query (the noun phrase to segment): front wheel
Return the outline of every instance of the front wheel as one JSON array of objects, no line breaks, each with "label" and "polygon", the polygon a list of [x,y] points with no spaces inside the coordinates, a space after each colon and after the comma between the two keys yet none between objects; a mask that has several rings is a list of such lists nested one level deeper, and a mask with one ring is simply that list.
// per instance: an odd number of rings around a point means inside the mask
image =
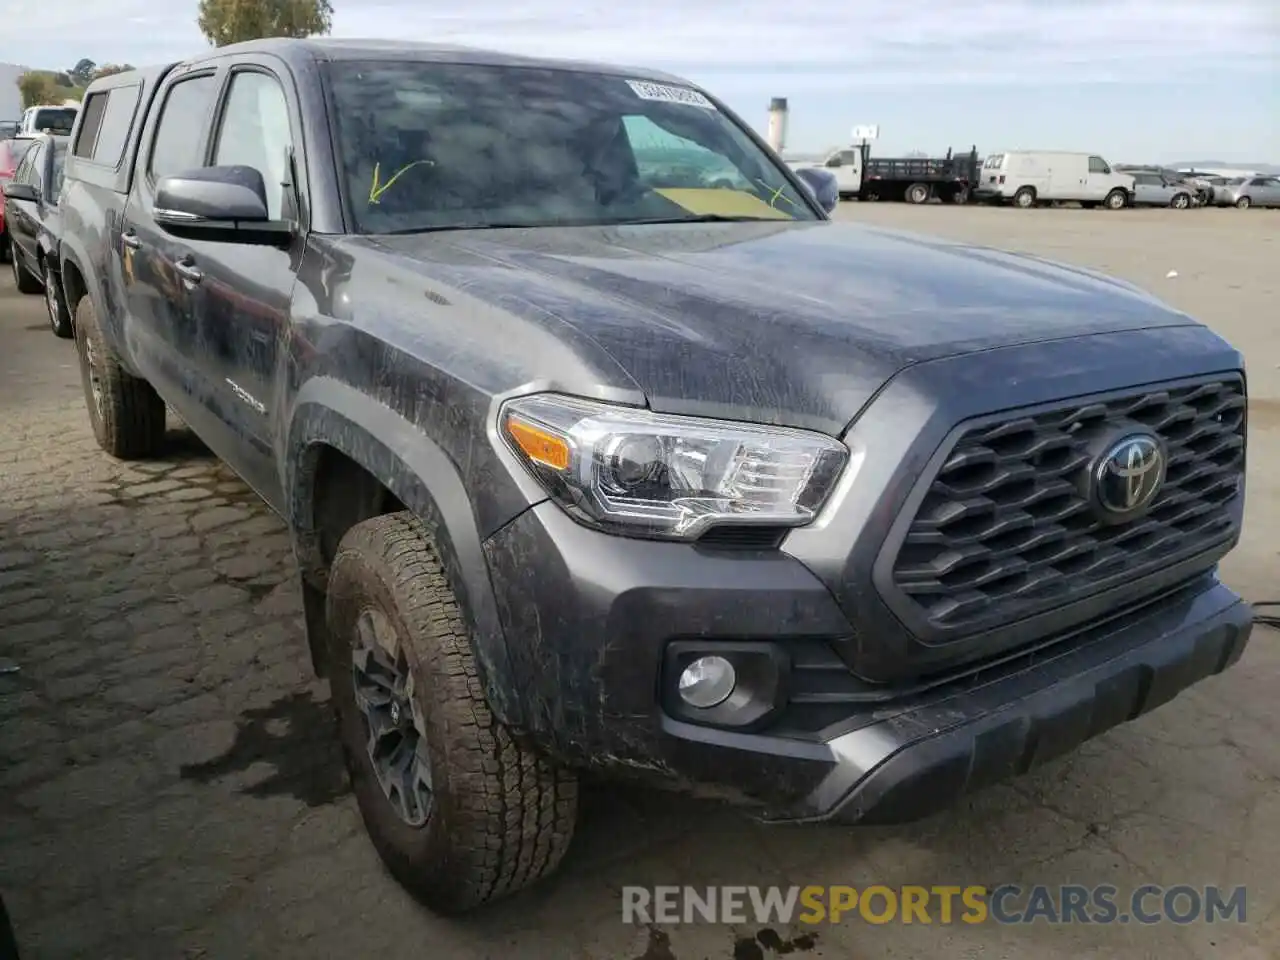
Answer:
[{"label": "front wheel", "polygon": [[1249,208],[1251,205],[1251,198],[1246,196],[1238,198],[1235,203],[1236,208],[1244,210]]},{"label": "front wheel", "polygon": [[1189,195],[1184,193],[1179,193],[1174,196],[1171,201],[1171,206],[1175,209],[1186,209],[1190,206],[1191,200]]},{"label": "front wheel", "polygon": [[1033,188],[1027,187],[1023,187],[1016,192],[1013,198],[1013,204],[1017,207],[1023,209],[1029,209],[1036,203],[1036,194]]},{"label": "front wheel", "polygon": [[555,870],[573,838],[578,787],[575,776],[516,740],[489,710],[473,656],[468,627],[422,526],[410,513],[400,512],[357,523],[341,540],[330,572],[326,616],[331,639],[330,674],[342,745],[354,792],[370,839],[393,876],[427,906],[442,913],[459,913],[514,892]]},{"label": "front wheel", "polygon": [[1107,209],[1114,210],[1122,209],[1128,205],[1128,195],[1122,190],[1117,189],[1112,191],[1105,199],[1104,204]]}]

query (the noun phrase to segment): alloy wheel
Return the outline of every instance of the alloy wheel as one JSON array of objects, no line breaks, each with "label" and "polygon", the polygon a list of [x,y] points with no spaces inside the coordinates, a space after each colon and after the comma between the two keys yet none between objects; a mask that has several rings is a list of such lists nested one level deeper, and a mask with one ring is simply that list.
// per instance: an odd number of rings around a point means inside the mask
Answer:
[{"label": "alloy wheel", "polygon": [[377,609],[365,609],[358,617],[352,647],[352,675],[355,704],[362,717],[366,738],[366,749],[372,770],[386,798],[400,819],[411,828],[426,825],[432,809],[432,784],[424,722],[414,694],[414,676],[390,619]]},{"label": "alloy wheel", "polygon": [[52,268],[46,264],[44,274],[45,298],[51,325],[55,332],[59,331],[61,327],[60,320],[61,311],[58,299],[57,289],[54,279]]}]

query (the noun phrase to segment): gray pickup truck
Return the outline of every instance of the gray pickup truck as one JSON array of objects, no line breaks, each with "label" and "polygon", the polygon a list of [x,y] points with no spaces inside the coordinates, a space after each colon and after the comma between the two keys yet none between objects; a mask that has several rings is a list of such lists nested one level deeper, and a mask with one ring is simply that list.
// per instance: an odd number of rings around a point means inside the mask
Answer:
[{"label": "gray pickup truck", "polygon": [[1216,578],[1217,562],[1238,542],[1244,499],[1246,384],[1241,355],[1202,325],[1124,282],[1028,257],[830,221],[830,178],[803,179],[714,96],[670,75],[412,44],[273,40],[226,47],[185,62],[103,78],[88,88],[67,164],[61,268],[94,434],[109,455],[137,459],[161,452],[170,407],[290,524],[315,668],[330,680],[351,780],[370,836],[393,874],[436,910],[460,911],[515,890],[555,868],[571,842],[582,770],[632,777],[727,799],[768,820],[881,823],[916,819],[981,786],[1023,771],[1154,707],[1239,659],[1251,632],[1251,609]]}]

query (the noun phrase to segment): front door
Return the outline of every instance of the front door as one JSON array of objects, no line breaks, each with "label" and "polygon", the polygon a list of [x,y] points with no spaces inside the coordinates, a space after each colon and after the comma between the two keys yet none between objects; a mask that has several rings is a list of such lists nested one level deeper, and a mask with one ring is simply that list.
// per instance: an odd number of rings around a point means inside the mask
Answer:
[{"label": "front door", "polygon": [[[6,204],[8,215],[7,229],[10,236],[15,263],[20,263],[30,272],[40,275],[36,262],[38,226],[38,201],[8,200]],[[44,142],[37,142],[26,153],[16,168],[12,180],[13,184],[25,184],[40,190],[42,179],[39,172],[42,168],[45,146]]]},{"label": "front door", "polygon": [[1115,185],[1115,179],[1111,167],[1103,158],[1091,155],[1088,159],[1088,168],[1081,199],[1092,201],[1098,201],[1103,200]]},{"label": "front door", "polygon": [[[209,241],[191,242],[192,263],[202,276],[194,300],[198,317],[199,342],[214,382],[217,412],[234,441],[228,446],[232,467],[271,505],[279,506],[281,495],[273,439],[284,427],[276,420],[285,371],[280,361],[286,352],[292,294],[306,233],[300,228],[288,249]],[[291,83],[260,58],[245,57],[232,62],[220,100],[218,126],[213,135],[210,163],[216,166],[248,166],[260,172],[266,185],[269,219],[301,222],[304,205],[294,183],[305,184],[305,178],[293,170],[302,168],[301,121]]]}]

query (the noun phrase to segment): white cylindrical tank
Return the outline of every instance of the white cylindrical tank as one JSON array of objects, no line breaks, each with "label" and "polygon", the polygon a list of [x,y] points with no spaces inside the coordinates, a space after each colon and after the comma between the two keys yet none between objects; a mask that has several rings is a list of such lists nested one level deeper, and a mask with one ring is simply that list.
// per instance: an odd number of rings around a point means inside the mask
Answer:
[{"label": "white cylindrical tank", "polygon": [[772,149],[780,155],[784,150],[786,142],[788,114],[788,106],[786,98],[776,97],[771,100],[769,111],[769,118],[767,140]]}]

